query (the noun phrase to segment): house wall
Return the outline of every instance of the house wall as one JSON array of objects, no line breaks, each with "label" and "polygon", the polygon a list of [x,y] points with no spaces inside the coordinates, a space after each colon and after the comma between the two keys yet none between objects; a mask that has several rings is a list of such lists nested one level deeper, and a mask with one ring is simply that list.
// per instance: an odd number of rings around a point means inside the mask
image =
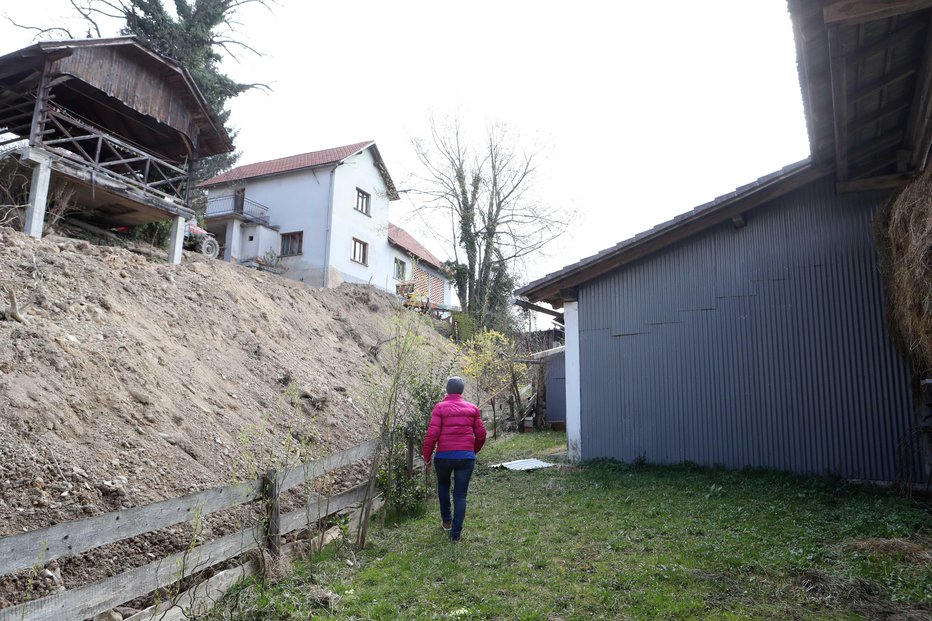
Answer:
[{"label": "house wall", "polygon": [[[371,152],[367,150],[346,160],[344,164],[337,168],[334,190],[331,242],[330,249],[330,286],[336,286],[342,282],[361,282],[383,287],[392,282],[393,260],[387,241],[389,202],[386,186],[375,164]],[[352,261],[353,237],[369,244],[368,266]],[[356,210],[357,187],[370,195],[370,216]]]},{"label": "house wall", "polygon": [[[245,197],[269,208],[269,224],[279,228],[279,240],[267,239],[262,242],[275,243],[276,252],[280,251],[280,235],[299,231],[303,232],[302,255],[283,257],[281,263],[287,270],[285,275],[289,278],[317,286],[323,285],[327,231],[327,216],[330,194],[331,168],[319,168],[248,180],[245,187]],[[233,186],[209,189],[209,198],[231,195],[234,191]],[[240,251],[243,258],[255,258],[245,248]]]},{"label": "house wall", "polygon": [[[388,277],[389,285],[385,288],[394,291],[395,284],[401,281],[394,278],[394,261],[397,257],[406,263],[406,280],[415,280],[416,291],[422,291],[418,288],[428,281],[425,277],[429,275],[435,291],[440,290],[443,294],[436,297],[431,294],[431,301],[438,304],[452,304],[450,281],[437,270],[430,266],[411,257],[409,253],[394,246],[389,245],[389,261],[392,267],[391,272]],[[423,289],[423,293],[428,294],[427,290]]]},{"label": "house wall", "polygon": [[654,463],[694,462],[732,467],[755,466],[874,480],[893,480],[899,461],[898,448],[913,420],[909,368],[890,340],[883,318],[883,292],[871,230],[872,217],[885,195],[879,193],[835,196],[830,177],[796,191],[747,214],[747,226],[737,229],[728,223],[579,287],[578,297],[581,394],[581,453],[583,458],[610,457],[628,461],[642,457]]},{"label": "house wall", "polygon": [[264,256],[267,252],[272,251],[277,255],[280,251],[281,245],[280,234],[274,230],[262,225],[250,224],[243,223],[241,229],[240,260],[246,260]]}]

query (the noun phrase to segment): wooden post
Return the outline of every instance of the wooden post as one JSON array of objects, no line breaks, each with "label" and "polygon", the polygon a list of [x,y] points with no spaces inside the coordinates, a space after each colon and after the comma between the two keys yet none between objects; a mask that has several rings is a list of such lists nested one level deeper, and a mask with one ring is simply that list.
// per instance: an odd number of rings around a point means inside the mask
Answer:
[{"label": "wooden post", "polygon": [[406,434],[406,476],[409,481],[413,478],[414,468],[414,437],[410,432]]},{"label": "wooden post", "polygon": [[267,549],[273,557],[278,557],[281,550],[281,532],[280,515],[279,492],[279,484],[276,469],[271,469],[266,472],[263,482],[263,494],[267,507],[267,520],[266,541]]},{"label": "wooden post", "polygon": [[495,399],[494,395],[491,399],[491,404],[493,415],[493,438],[497,440],[497,433],[498,429],[497,420],[497,412],[495,403]]}]

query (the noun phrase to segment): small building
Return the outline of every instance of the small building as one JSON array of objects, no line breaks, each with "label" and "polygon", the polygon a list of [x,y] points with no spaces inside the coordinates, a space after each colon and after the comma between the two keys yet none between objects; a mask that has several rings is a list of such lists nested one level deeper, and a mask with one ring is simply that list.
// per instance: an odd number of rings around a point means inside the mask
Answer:
[{"label": "small building", "polygon": [[405,230],[389,222],[388,231],[388,243],[392,251],[393,261],[393,277],[397,284],[408,282],[412,283],[414,292],[431,303],[441,305],[448,305],[452,297],[449,280],[443,273],[441,261]]},{"label": "small building", "polygon": [[450,285],[441,270],[440,261],[408,233],[389,222],[389,203],[399,198],[393,181],[375,143],[367,141],[238,167],[203,183],[208,192],[206,228],[224,242],[224,260],[236,262],[250,261],[267,257],[279,263],[287,277],[316,286],[335,287],[344,282],[368,283],[395,294],[396,284],[411,278],[440,304],[450,301]]},{"label": "small building", "polygon": [[189,204],[194,166],[200,158],[230,151],[234,145],[187,70],[177,62],[144,46],[134,36],[42,42],[0,57],[0,147],[6,147],[5,155],[15,157],[33,169],[24,232],[41,237],[50,181],[60,178],[76,190],[83,219],[106,227],[132,225],[170,219],[173,223],[170,261],[180,262],[185,219],[194,216]]},{"label": "small building", "polygon": [[927,480],[920,448],[908,444],[916,421],[911,368],[890,337],[884,317],[884,292],[872,228],[874,214],[895,190],[924,168],[932,141],[930,10],[908,11],[907,3],[790,1],[812,158],[789,166],[523,287],[517,294],[564,309],[566,333],[566,403],[569,456],[578,459],[606,457],[628,461],[762,467],[880,481],[893,481],[899,472]]}]

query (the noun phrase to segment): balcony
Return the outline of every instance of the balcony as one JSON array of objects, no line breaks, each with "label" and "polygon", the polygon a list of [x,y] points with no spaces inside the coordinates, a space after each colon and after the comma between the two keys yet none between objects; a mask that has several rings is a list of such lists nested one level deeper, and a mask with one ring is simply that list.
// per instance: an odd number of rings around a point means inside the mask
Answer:
[{"label": "balcony", "polygon": [[212,219],[233,216],[237,216],[247,221],[265,225],[269,223],[268,207],[244,197],[240,194],[209,198],[205,214],[205,219]]}]

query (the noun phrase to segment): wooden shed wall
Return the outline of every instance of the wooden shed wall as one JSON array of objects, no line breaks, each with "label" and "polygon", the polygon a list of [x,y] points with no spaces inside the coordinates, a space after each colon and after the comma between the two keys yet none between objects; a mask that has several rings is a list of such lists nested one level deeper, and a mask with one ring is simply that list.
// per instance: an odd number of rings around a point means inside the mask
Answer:
[{"label": "wooden shed wall", "polygon": [[195,119],[186,100],[178,94],[178,88],[172,83],[183,80],[180,76],[157,70],[140,55],[126,53],[125,49],[119,46],[76,47],[71,55],[57,60],[52,64],[52,73],[68,74],[80,79],[121,101],[130,107],[180,131],[191,139],[195,145],[198,132]]}]

